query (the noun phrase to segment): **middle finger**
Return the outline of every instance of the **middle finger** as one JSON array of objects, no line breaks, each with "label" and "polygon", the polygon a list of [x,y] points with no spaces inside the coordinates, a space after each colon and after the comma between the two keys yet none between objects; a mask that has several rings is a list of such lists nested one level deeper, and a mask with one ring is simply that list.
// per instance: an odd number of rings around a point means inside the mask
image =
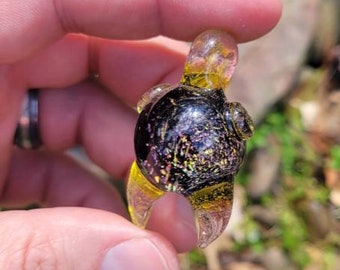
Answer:
[{"label": "middle finger", "polygon": [[24,84],[28,88],[47,88],[56,87],[60,88],[72,85],[85,79],[92,73],[98,74],[98,80],[115,94],[130,105],[135,105],[141,94],[156,84],[163,82],[168,82],[172,83],[178,81],[182,72],[186,54],[188,47],[182,42],[172,40],[162,37],[141,41],[121,41],[107,40],[80,35],[71,34],[55,44],[51,46],[41,53],[33,58],[23,61],[17,65],[18,72],[25,80]]}]

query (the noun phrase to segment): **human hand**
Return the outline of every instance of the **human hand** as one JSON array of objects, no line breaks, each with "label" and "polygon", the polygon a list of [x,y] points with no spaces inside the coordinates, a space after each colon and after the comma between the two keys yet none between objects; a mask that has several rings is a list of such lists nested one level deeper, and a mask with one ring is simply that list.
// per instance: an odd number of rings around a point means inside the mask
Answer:
[{"label": "human hand", "polygon": [[[161,82],[177,82],[182,72],[186,49],[182,43],[160,38],[144,41],[136,41],[161,34],[176,39],[191,40],[205,29],[216,28],[228,31],[240,42],[257,38],[271,29],[276,23],[280,14],[280,4],[275,0],[243,1],[230,0],[209,2],[203,1],[116,1],[72,0],[36,1],[3,0],[0,4],[0,151],[0,200],[3,207],[20,207],[36,201],[47,208],[28,211],[6,211],[0,213],[0,269],[179,269],[175,251],[182,252],[194,247],[196,239],[189,211],[178,197],[170,195],[156,205],[149,223],[155,233],[137,228],[125,219],[127,215],[125,207],[116,190],[97,179],[63,154],[64,150],[78,144],[82,144],[91,159],[109,173],[118,178],[124,178],[134,157],[133,146],[133,136],[136,114],[132,107],[144,91]],[[40,151],[17,150],[12,143],[23,96],[29,88],[41,88],[39,124],[44,148]],[[90,73],[100,75],[95,81],[88,79]]]}]

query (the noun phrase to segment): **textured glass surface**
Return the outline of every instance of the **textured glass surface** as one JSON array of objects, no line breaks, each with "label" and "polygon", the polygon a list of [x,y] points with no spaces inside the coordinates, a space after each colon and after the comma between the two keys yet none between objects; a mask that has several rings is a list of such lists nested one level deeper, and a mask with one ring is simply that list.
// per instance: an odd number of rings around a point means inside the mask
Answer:
[{"label": "textured glass surface", "polygon": [[204,248],[218,237],[224,230],[228,223],[231,213],[233,198],[233,182],[226,182],[212,186],[204,188],[192,194],[188,198],[192,206],[198,232],[198,247]]},{"label": "textured glass surface", "polygon": [[207,31],[198,36],[193,43],[187,59],[182,78],[181,83],[189,85],[211,89],[225,89],[228,85],[233,74],[238,60],[238,51],[237,46],[233,38],[226,33],[215,30]]},{"label": "textured glass surface", "polygon": [[129,210],[132,221],[137,225],[141,227],[145,227],[149,216],[152,203],[165,193],[155,187],[143,176],[135,161],[131,167],[128,181],[127,194],[128,201],[129,205]]}]

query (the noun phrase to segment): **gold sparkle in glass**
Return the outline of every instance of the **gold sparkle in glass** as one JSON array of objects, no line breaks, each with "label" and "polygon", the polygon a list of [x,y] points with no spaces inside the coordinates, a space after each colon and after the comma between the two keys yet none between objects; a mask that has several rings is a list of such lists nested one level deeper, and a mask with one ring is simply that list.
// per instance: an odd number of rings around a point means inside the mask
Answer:
[{"label": "gold sparkle in glass", "polygon": [[[147,223],[153,203],[167,192],[175,192],[186,197],[191,205],[194,213],[198,236],[198,246],[204,248],[217,238],[227,226],[231,213],[233,198],[233,178],[242,162],[245,142],[252,134],[253,129],[251,119],[241,105],[237,103],[229,103],[224,97],[216,102],[224,105],[224,120],[217,120],[218,126],[212,126],[213,119],[208,119],[207,126],[217,130],[221,129],[221,121],[224,121],[226,133],[232,136],[225,139],[224,133],[215,139],[216,144],[227,145],[227,152],[222,148],[205,147],[199,148],[199,142],[192,142],[196,131],[202,136],[203,141],[208,142],[207,137],[201,130],[193,126],[191,131],[186,130],[187,122],[192,122],[194,118],[188,118],[185,123],[177,124],[180,118],[175,113],[185,109],[179,105],[184,97],[171,95],[167,100],[168,93],[184,93],[186,100],[203,100],[202,95],[209,93],[207,99],[210,100],[210,93],[214,93],[214,99],[228,86],[238,60],[238,52],[236,44],[231,36],[221,31],[211,30],[200,34],[192,44],[191,49],[187,58],[182,77],[178,85],[161,84],[152,88],[142,96],[137,105],[137,110],[140,115],[136,128],[135,137],[136,161],[132,164],[129,176],[127,190],[128,206],[132,221],[139,226],[145,227]],[[196,175],[195,168],[199,168],[199,175],[206,173],[216,164],[220,164],[217,169],[228,168],[222,178],[210,177],[204,178],[200,181],[189,175]],[[155,116],[152,112],[153,108],[157,106],[160,100],[168,111],[164,114],[162,106]],[[216,157],[216,161],[208,163],[207,168],[202,169],[200,165],[206,158]],[[171,129],[173,125],[184,130],[178,130]],[[212,149],[223,149],[216,153]],[[205,110],[201,117],[204,122]],[[202,123],[198,121],[198,126],[202,128]],[[226,157],[223,153],[229,153]]]}]

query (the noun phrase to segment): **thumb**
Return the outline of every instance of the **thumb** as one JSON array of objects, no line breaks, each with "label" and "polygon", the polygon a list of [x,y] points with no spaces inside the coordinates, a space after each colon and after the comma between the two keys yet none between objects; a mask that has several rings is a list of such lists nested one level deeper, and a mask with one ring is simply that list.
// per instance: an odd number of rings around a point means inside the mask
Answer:
[{"label": "thumb", "polygon": [[61,269],[65,270],[72,269],[101,269],[105,270],[110,269],[132,269],[169,269],[174,270],[179,268],[175,251],[170,244],[159,235],[139,229],[126,220],[119,216],[105,211],[82,208],[69,208],[40,209],[27,211],[6,211],[0,213],[0,269]]}]

